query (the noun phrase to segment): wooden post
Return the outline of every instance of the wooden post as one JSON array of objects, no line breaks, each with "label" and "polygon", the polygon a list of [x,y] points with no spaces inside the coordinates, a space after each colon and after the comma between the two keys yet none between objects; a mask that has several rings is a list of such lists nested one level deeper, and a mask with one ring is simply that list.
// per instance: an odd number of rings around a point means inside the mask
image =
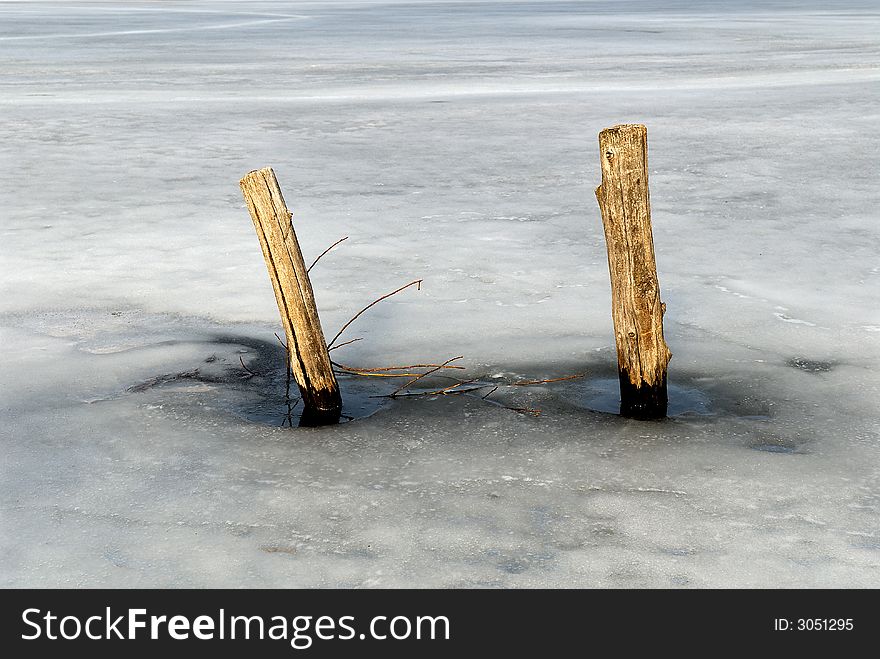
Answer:
[{"label": "wooden post", "polygon": [[599,137],[602,183],[596,190],[605,232],[612,292],[612,309],[616,340],[621,396],[620,415],[642,419],[665,418],[667,410],[667,367],[671,354],[664,340],[662,323],[666,305],[661,302],[655,260],[650,213],[647,160],[647,128],[638,124],[625,124],[602,130]]},{"label": "wooden post", "polygon": [[321,425],[338,422],[341,412],[341,398],[337,381],[333,371],[315,303],[312,287],[291,221],[292,215],[286,205],[273,170],[267,167],[249,173],[241,179],[240,185],[256,230],[274,290],[288,343],[289,365],[300,390],[304,405],[301,425]]}]

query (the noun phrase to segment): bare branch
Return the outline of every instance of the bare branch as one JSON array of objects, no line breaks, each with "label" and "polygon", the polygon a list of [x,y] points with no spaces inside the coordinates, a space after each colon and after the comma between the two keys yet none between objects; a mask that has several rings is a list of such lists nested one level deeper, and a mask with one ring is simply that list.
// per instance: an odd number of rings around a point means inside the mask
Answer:
[{"label": "bare branch", "polygon": [[258,373],[253,371],[247,367],[243,361],[243,359],[240,355],[239,359],[242,367],[247,373],[246,379],[253,377],[258,377],[261,375]]},{"label": "bare branch", "polygon": [[564,381],[582,378],[586,376],[586,373],[582,373],[573,375],[551,379],[518,381],[516,382],[510,383],[510,386],[525,386],[549,383]]},{"label": "bare branch", "polygon": [[332,348],[336,341],[349,326],[361,315],[366,311],[378,303],[414,285],[420,290],[421,279],[417,279],[403,286],[392,292],[382,296],[372,302],[362,309],[347,322],[343,326],[330,342],[328,344],[328,350]]},{"label": "bare branch", "polygon": [[[286,420],[289,426],[292,427],[292,420],[293,410],[300,402],[302,398],[298,398],[295,402],[291,403],[291,398],[290,394],[291,386],[292,374],[290,362],[291,358],[289,345],[282,340],[278,333],[274,333],[275,337],[284,348],[286,356],[286,361],[285,365],[286,369],[285,396],[285,402],[287,406],[287,411]],[[283,428],[284,421],[281,423]]]},{"label": "bare branch", "polygon": [[540,409],[524,407],[513,407],[505,405],[502,403],[487,397],[492,394],[491,390],[487,395],[480,398],[485,402],[494,405],[503,409],[523,414],[529,414],[536,417],[540,415],[542,411]]},{"label": "bare branch", "polygon": [[[453,395],[464,394],[484,389],[488,385],[480,385],[463,389],[457,389],[445,392],[441,390],[424,392],[407,392],[392,394],[374,395],[370,398],[389,398],[420,397],[442,395]],[[496,401],[489,400],[488,402],[496,404]]]},{"label": "bare branch", "polygon": [[392,371],[420,368],[429,368],[465,370],[465,367],[459,366],[452,366],[432,363],[424,364],[416,364],[399,366],[395,366],[372,368],[361,368],[345,366],[334,362],[334,364],[348,370],[357,371],[363,373],[372,373]]},{"label": "bare branch", "polygon": [[419,380],[427,376],[440,370],[446,366],[451,362],[463,358],[463,356],[458,356],[448,360],[442,364],[424,373],[419,375],[400,387],[391,394],[391,397],[393,397]]},{"label": "bare branch", "polygon": [[319,260],[335,247],[344,241],[348,239],[348,235],[335,242],[323,251],[312,263],[307,269],[307,273],[317,264]]},{"label": "bare branch", "polygon": [[[445,395],[451,393],[462,393],[469,390],[474,390],[474,388],[466,390],[453,391],[461,386],[472,384],[478,381],[478,377],[473,379],[461,381],[436,391],[428,392],[428,395]],[[484,385],[477,388],[484,388],[489,385]]]},{"label": "bare branch", "polygon": [[402,377],[416,377],[421,374],[415,373],[387,373],[375,372],[368,370],[364,370],[350,367],[331,361],[331,364],[344,372],[365,377],[383,377],[387,378]]},{"label": "bare branch", "polygon": [[337,349],[355,342],[363,340],[363,337],[359,337],[347,341],[332,347],[328,348],[328,352]]}]

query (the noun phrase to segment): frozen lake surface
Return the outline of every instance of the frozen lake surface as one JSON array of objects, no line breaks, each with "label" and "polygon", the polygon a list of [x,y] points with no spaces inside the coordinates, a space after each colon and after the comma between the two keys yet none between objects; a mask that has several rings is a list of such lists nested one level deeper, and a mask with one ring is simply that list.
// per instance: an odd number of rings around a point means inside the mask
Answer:
[{"label": "frozen lake surface", "polygon": [[[0,2],[0,187],[2,372],[0,582],[3,586],[609,586],[632,587],[781,586],[880,587],[880,185],[880,10],[875,2],[633,2]],[[323,429],[285,428],[279,315],[238,181],[247,170],[273,165],[292,210],[307,262],[340,236],[351,236],[314,268],[313,284],[328,339],[359,307],[415,278],[425,280],[361,317],[345,336],[364,339],[332,353],[347,365],[374,367],[463,356],[464,378],[500,384],[586,373],[584,379],[501,389],[487,403],[477,394],[388,401],[386,382],[350,376],[341,384],[354,421]],[[670,348],[671,419],[651,423],[618,418],[608,273],[601,222],[593,191],[600,179],[597,132],[624,121],[648,125],[656,252]]]}]

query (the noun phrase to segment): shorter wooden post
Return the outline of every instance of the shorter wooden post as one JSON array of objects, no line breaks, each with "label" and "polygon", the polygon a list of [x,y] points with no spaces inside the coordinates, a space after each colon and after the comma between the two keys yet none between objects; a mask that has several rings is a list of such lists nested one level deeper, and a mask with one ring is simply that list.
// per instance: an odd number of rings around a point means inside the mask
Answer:
[{"label": "shorter wooden post", "polygon": [[300,425],[321,425],[338,422],[341,412],[341,397],[316,308],[312,287],[291,220],[292,216],[286,205],[273,170],[269,167],[247,173],[241,180],[240,185],[257,233],[275,294],[288,343],[289,365],[302,395],[304,410]]},{"label": "shorter wooden post", "polygon": [[664,418],[667,412],[667,366],[671,356],[663,336],[663,316],[666,307],[661,301],[655,262],[650,211],[647,160],[647,129],[644,125],[628,124],[605,129],[599,135],[602,183],[596,190],[605,232],[612,293],[612,309],[615,332],[621,395],[620,415],[643,419]]}]

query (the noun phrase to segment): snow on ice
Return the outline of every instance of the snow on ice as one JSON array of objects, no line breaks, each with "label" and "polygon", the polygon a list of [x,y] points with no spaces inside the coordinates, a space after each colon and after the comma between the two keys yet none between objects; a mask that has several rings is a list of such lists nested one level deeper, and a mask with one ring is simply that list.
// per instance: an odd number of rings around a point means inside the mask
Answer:
[{"label": "snow on ice", "polygon": [[[880,586],[880,363],[877,247],[880,243],[878,9],[875,2],[599,2],[327,2],[0,3],[0,161],[7,176],[0,187],[2,372],[0,583],[6,586],[681,586]],[[377,399],[389,389],[366,378],[344,377],[341,384],[353,422],[320,429],[283,428],[283,371],[277,308],[237,181],[245,172],[268,164],[279,174],[307,260],[342,236],[351,237],[316,265],[312,278],[325,330],[332,335],[359,307],[416,277],[425,282],[375,307],[346,333],[361,340],[332,353],[347,364],[372,367],[465,355],[466,377],[494,383],[588,373],[584,379],[499,391],[495,405],[474,396]],[[671,418],[652,424],[618,418],[608,275],[601,221],[592,192],[599,180],[597,132],[622,121],[647,124],[656,251],[670,349]],[[504,407],[541,409],[539,417]]]}]

